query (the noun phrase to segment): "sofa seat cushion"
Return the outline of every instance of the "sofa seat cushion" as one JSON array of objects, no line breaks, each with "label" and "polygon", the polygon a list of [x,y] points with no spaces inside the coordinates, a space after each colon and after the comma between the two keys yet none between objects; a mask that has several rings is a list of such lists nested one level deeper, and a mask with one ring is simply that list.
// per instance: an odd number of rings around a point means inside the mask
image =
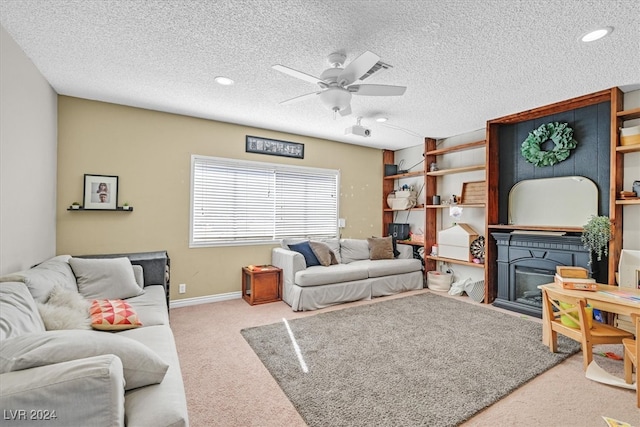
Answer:
[{"label": "sofa seat cushion", "polygon": [[368,279],[368,272],[366,266],[348,264],[337,264],[326,267],[322,266],[307,267],[307,269],[299,271],[295,274],[295,281],[296,285],[303,287],[317,286],[336,283]]},{"label": "sofa seat cushion", "polygon": [[151,285],[145,287],[145,293],[138,296],[124,300],[131,305],[136,312],[139,319],[145,327],[157,325],[169,325],[169,316],[164,285]]},{"label": "sofa seat cushion", "polygon": [[32,332],[45,332],[45,326],[39,312],[36,304],[25,283],[19,282],[9,282],[5,283],[0,283],[0,343],[6,339],[15,337]]},{"label": "sofa seat cushion", "polygon": [[30,269],[1,277],[0,282],[10,282],[15,281],[25,283],[36,302],[44,303],[55,286],[58,285],[70,291],[77,291],[76,279],[69,264],[70,255],[60,255],[45,261]]},{"label": "sofa seat cushion", "polygon": [[148,326],[119,332],[117,334],[134,340],[147,347],[157,354],[160,358],[168,363],[169,367],[162,382],[150,387],[144,387],[133,390],[127,391],[125,395],[126,426],[168,426],[177,427],[189,425],[188,418],[186,398],[175,339],[169,326]]},{"label": "sofa seat cushion", "polygon": [[421,271],[422,267],[420,260],[416,259],[384,259],[380,260],[373,260],[355,261],[349,265],[367,269],[369,278],[401,274],[417,271]]}]

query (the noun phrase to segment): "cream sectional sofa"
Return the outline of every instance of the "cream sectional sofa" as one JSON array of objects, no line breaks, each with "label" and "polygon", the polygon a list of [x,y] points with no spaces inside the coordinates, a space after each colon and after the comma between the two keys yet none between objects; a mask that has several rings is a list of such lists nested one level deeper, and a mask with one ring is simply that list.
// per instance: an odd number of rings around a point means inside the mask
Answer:
[{"label": "cream sectional sofa", "polygon": [[341,303],[360,300],[366,300],[376,297],[394,294],[411,290],[422,289],[424,285],[424,278],[421,261],[413,258],[413,248],[408,245],[397,245],[396,256],[378,258],[372,255],[371,239],[324,239],[318,241],[327,245],[335,257],[335,263],[328,265],[316,265],[308,266],[308,261],[303,253],[291,249],[306,241],[306,239],[284,239],[279,247],[272,249],[272,264],[283,270],[283,299],[295,311],[314,310]]},{"label": "cream sectional sofa", "polygon": [[[168,289],[168,258],[165,252],[108,255],[108,259],[73,258],[67,255],[54,257],[30,269],[0,278],[0,406],[4,411],[3,426],[37,425],[58,426],[188,426],[186,399],[177,351],[170,326],[167,301]],[[87,324],[80,314],[86,298],[102,301],[123,298],[131,309],[110,317],[110,312],[103,313],[104,324]],[[112,329],[131,328],[114,331],[96,330],[92,327]],[[130,328],[136,321],[143,325]],[[52,325],[62,329],[50,330]]]}]

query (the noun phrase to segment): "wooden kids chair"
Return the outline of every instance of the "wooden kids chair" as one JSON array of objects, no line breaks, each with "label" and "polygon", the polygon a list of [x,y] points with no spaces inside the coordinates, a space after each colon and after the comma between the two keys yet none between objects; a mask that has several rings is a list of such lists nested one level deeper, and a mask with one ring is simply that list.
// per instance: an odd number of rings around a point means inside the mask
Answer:
[{"label": "wooden kids chair", "polygon": [[583,354],[583,369],[586,370],[593,358],[593,345],[600,344],[621,344],[623,339],[634,337],[631,333],[615,327],[594,321],[586,312],[586,298],[574,297],[556,293],[553,289],[544,288],[543,307],[547,314],[548,329],[550,333],[549,347],[552,352],[557,352],[557,334],[560,333],[580,343]]}]

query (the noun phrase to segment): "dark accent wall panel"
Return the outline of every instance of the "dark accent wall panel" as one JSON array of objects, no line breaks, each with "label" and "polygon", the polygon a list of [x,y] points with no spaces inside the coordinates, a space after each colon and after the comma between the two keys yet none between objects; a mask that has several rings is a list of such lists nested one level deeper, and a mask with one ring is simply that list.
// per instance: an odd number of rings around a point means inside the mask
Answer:
[{"label": "dark accent wall panel", "polygon": [[[517,183],[523,180],[569,176],[575,175],[587,177],[596,184],[599,194],[599,215],[609,215],[610,127],[610,102],[597,104],[548,116],[533,120],[500,126],[499,131],[500,144],[499,148],[500,164],[499,187],[499,223],[508,224],[508,198],[510,189]],[[566,122],[574,131],[574,138],[578,143],[568,159],[553,166],[537,167],[527,162],[521,154],[521,146],[529,133],[543,124],[552,122]],[[547,141],[542,147],[548,150],[553,149],[553,141]]]}]

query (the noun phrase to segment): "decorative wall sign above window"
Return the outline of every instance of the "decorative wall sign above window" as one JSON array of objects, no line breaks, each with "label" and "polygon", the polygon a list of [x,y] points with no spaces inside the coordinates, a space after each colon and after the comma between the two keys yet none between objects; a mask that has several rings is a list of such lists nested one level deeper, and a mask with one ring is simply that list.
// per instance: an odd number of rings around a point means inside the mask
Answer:
[{"label": "decorative wall sign above window", "polygon": [[304,144],[263,138],[246,135],[246,152],[282,156],[303,159],[304,157]]},{"label": "decorative wall sign above window", "polygon": [[[521,153],[526,160],[538,167],[551,166],[567,159],[570,155],[570,151],[576,148],[577,142],[573,137],[573,129],[565,123],[554,122],[541,125],[538,129],[532,131],[521,145]],[[546,151],[541,148],[541,145],[551,139],[554,143],[554,147],[551,151]]]}]

